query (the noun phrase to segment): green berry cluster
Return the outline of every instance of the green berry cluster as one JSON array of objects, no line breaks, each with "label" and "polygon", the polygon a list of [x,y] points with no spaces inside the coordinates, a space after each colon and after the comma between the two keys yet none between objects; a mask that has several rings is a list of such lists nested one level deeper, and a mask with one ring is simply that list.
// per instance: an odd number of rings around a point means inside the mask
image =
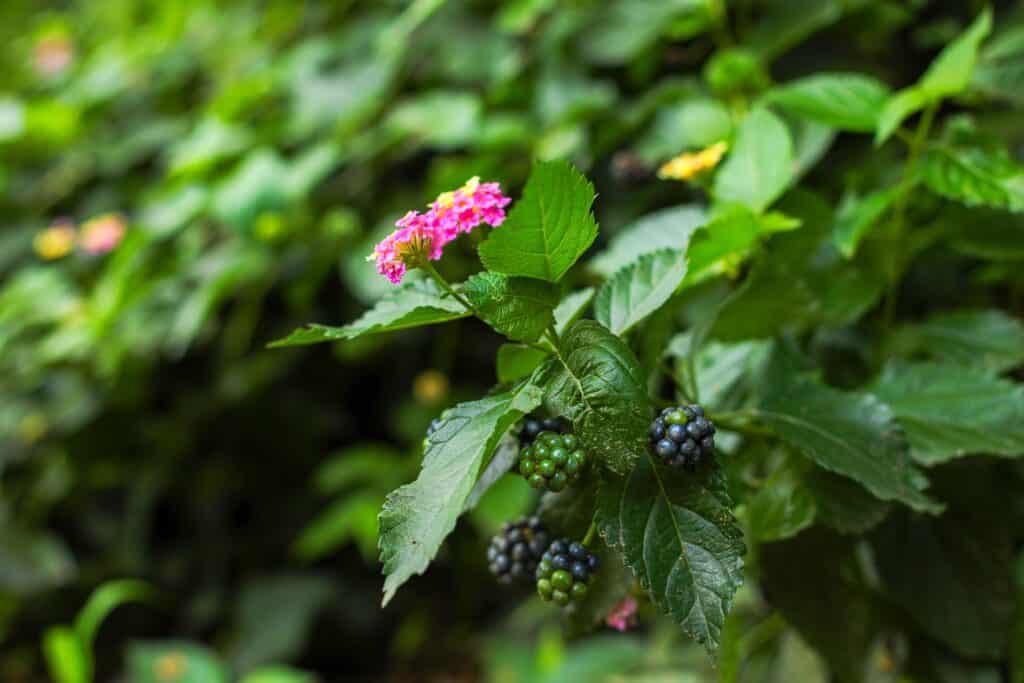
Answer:
[{"label": "green berry cluster", "polygon": [[587,460],[586,453],[580,448],[577,437],[572,434],[563,434],[544,430],[537,436],[532,445],[521,450],[518,462],[518,470],[533,488],[558,492],[577,480],[586,465]]},{"label": "green berry cluster", "polygon": [[586,595],[590,581],[599,568],[598,558],[579,542],[573,542],[568,539],[561,539],[553,541],[543,556],[536,570],[537,592],[544,601],[552,601],[561,606],[566,606],[571,602],[581,601]]}]

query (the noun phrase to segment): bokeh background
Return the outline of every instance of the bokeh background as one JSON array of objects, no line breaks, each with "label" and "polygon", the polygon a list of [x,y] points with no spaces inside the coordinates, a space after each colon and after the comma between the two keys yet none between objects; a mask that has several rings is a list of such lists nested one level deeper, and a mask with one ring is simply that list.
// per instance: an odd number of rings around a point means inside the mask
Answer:
[{"label": "bokeh background", "polygon": [[[635,218],[656,209],[702,201],[699,189],[654,179],[657,163],[716,141],[729,124],[729,90],[827,69],[857,69],[897,86],[914,81],[935,53],[964,27],[982,3],[872,0],[740,0],[730,5],[731,35],[721,34],[721,0],[396,0],[313,2],[289,0],[44,2],[7,0],[0,5],[0,547],[0,679],[11,683],[174,680],[291,683],[314,680],[550,681],[625,680],[625,671],[647,670],[645,681],[712,681],[719,672],[675,627],[648,614],[634,633],[567,634],[554,611],[494,585],[487,575],[482,548],[502,521],[532,507],[532,493],[519,479],[501,483],[460,525],[429,574],[415,579],[382,611],[375,518],[386,492],[415,476],[425,427],[445,407],[489,389],[498,337],[476,321],[300,349],[266,350],[266,344],[309,320],[337,324],[353,319],[390,286],[364,258],[397,217],[477,174],[517,196],[533,159],[569,158],[595,180],[602,243]],[[749,681],[825,680],[814,654],[746,588],[736,609],[749,617]],[[894,160],[862,139],[840,137],[806,184],[838,197],[852,167],[871,173]],[[1024,129],[1013,110],[992,114],[984,124],[1020,145]],[[470,246],[460,245],[443,265],[455,281],[479,268]],[[992,96],[1020,104],[1021,88],[982,80]],[[1019,30],[1011,2],[997,3],[1000,31]],[[737,39],[744,48],[735,59],[708,60]]]}]

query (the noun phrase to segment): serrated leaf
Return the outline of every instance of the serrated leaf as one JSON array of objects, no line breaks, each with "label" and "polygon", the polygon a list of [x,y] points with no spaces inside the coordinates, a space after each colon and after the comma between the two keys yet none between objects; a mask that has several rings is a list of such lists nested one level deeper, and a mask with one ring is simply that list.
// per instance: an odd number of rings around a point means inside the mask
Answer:
[{"label": "serrated leaf", "polygon": [[816,520],[842,534],[863,534],[881,522],[887,515],[891,505],[872,496],[862,487],[851,480],[820,469],[816,469],[804,475],[804,485],[815,501]]},{"label": "serrated leaf", "polygon": [[912,448],[911,454],[920,463],[931,465],[973,453],[1013,456],[1024,454],[1024,386],[994,376],[985,370],[957,365],[926,363],[891,363],[869,389],[889,406],[906,432]]},{"label": "serrated leaf", "polygon": [[595,197],[593,185],[572,165],[564,161],[550,161],[536,164],[525,187],[522,197],[513,207],[502,226],[492,232],[488,240],[479,247],[480,258],[488,270],[512,276],[523,276],[557,283],[597,237],[597,226],[590,209]]},{"label": "serrated leaf", "polygon": [[597,526],[606,543],[622,552],[625,561],[660,610],[668,614],[692,637],[712,653],[717,650],[725,620],[735,593],[743,581],[743,557],[746,551],[741,530],[731,512],[723,475],[714,465],[706,465],[697,473],[673,473],[655,466],[646,454],[629,475],[609,477],[602,482],[598,496]]},{"label": "serrated leaf", "polygon": [[413,575],[423,573],[447,536],[453,529],[477,480],[484,459],[492,453],[497,442],[512,424],[540,404],[543,392],[531,382],[525,382],[513,391],[462,404],[445,412],[437,429],[429,437],[421,471],[415,482],[406,485],[389,494],[380,515],[380,547],[385,576],[383,604],[387,604],[400,586]]},{"label": "serrated leaf", "polygon": [[548,355],[544,351],[524,345],[507,343],[498,348],[496,366],[498,382],[504,384],[514,382],[530,375]]},{"label": "serrated leaf", "polygon": [[908,458],[906,443],[890,409],[872,394],[839,391],[795,373],[776,360],[770,364],[760,384],[762,396],[754,413],[789,445],[825,469],[855,480],[881,499],[899,501],[917,510],[933,512],[940,510],[940,506],[918,489],[923,476]]},{"label": "serrated leaf", "polygon": [[673,294],[682,282],[687,272],[687,264],[683,252],[667,249],[643,255],[631,265],[622,269],[601,287],[595,299],[595,318],[614,333],[623,335],[661,307]]},{"label": "serrated leaf", "polygon": [[587,265],[598,274],[608,277],[637,260],[640,256],[666,248],[685,251],[693,234],[709,220],[706,210],[702,207],[694,205],[683,205],[660,210],[643,216],[627,226],[610,240],[608,248],[595,256]]},{"label": "serrated leaf", "polygon": [[269,347],[284,347],[352,339],[365,335],[374,334],[451,321],[470,316],[463,305],[440,290],[432,281],[421,281],[401,286],[379,301],[375,306],[349,325],[338,327],[315,324],[297,330],[287,337],[271,343]]},{"label": "serrated leaf", "polygon": [[922,179],[929,189],[940,195],[969,206],[987,206],[1017,212],[1024,212],[1024,167],[1016,163],[1005,150],[979,147],[962,148],[945,145],[934,145],[928,149],[922,160]]},{"label": "serrated leaf", "polygon": [[769,93],[766,97],[767,101],[805,118],[843,130],[862,132],[874,131],[879,113],[889,95],[889,88],[875,78],[855,73],[820,73],[791,82]]},{"label": "serrated leaf", "polygon": [[938,360],[966,366],[974,366],[1000,372],[1014,368],[1024,363],[1024,323],[997,309],[965,309],[935,314],[922,323],[905,327],[897,333],[896,347],[907,353],[919,350]]},{"label": "serrated leaf", "polygon": [[794,173],[793,144],[785,124],[767,109],[759,108],[753,110],[742,122],[738,129],[735,143],[714,182],[714,195],[717,201],[740,203],[757,212],[761,212],[777,199],[791,183]]},{"label": "serrated leaf", "polygon": [[583,319],[578,322],[562,337],[557,359],[543,379],[545,390],[545,403],[552,414],[565,416],[573,422],[575,432],[593,462],[619,474],[628,472],[632,465],[647,449],[646,432],[649,420],[646,382],[635,355],[623,341],[597,322]]},{"label": "serrated leaf", "polygon": [[878,222],[893,204],[903,193],[902,186],[875,191],[863,196],[849,193],[845,194],[837,210],[833,232],[834,243],[841,253],[848,259],[854,256],[861,241]]},{"label": "serrated leaf", "polygon": [[462,292],[473,306],[479,317],[494,329],[514,341],[536,341],[553,322],[553,310],[558,302],[559,291],[553,284],[526,278],[510,278],[494,272],[483,272],[470,277],[462,286]]}]

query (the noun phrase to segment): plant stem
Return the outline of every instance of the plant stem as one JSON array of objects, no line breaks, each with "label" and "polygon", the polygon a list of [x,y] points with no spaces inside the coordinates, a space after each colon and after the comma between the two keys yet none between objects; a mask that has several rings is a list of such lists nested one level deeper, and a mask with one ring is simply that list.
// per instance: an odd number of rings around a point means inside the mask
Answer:
[{"label": "plant stem", "polygon": [[560,348],[560,337],[555,327],[554,322],[548,325],[546,332],[549,338],[550,343],[557,349]]},{"label": "plant stem", "polygon": [[582,545],[589,547],[597,530],[596,523],[596,514],[594,519],[593,517],[587,532],[585,536],[582,541]]},{"label": "plant stem", "polygon": [[457,292],[434,267],[429,261],[425,260],[418,266],[429,274],[444,290],[465,307],[467,311],[476,315],[477,312],[470,302]]}]

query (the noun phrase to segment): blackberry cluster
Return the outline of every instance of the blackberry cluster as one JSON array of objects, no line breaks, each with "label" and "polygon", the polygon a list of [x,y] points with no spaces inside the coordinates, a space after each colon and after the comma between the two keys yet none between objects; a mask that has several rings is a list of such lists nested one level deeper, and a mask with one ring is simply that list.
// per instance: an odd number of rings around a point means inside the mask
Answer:
[{"label": "blackberry cluster", "polygon": [[533,444],[519,451],[518,470],[527,480],[531,487],[538,489],[545,488],[550,491],[557,492],[566,488],[568,484],[578,479],[587,462],[586,454],[579,446],[577,436],[570,434],[561,434],[549,431],[542,431],[536,438]]},{"label": "blackberry cluster", "polygon": [[526,417],[519,432],[520,449],[531,445],[542,432],[546,431],[550,432],[565,433],[569,432],[569,424],[567,420],[561,417],[551,418],[541,418],[531,415]]},{"label": "blackberry cluster", "polygon": [[694,468],[704,457],[711,457],[714,451],[714,440],[715,428],[712,422],[705,417],[703,409],[696,404],[667,408],[655,419],[650,428],[650,443],[654,452],[665,465],[672,467],[681,467]]},{"label": "blackberry cluster", "polygon": [[566,606],[572,601],[582,600],[587,592],[590,580],[599,568],[599,559],[579,542],[572,542],[568,539],[561,539],[553,541],[544,554],[536,570],[537,592],[544,601],[552,601],[561,606]]},{"label": "blackberry cluster", "polygon": [[500,583],[507,584],[515,581],[528,580],[536,572],[539,561],[549,545],[549,534],[538,517],[521,518],[515,523],[507,522],[503,525],[501,532],[493,537],[487,552],[490,571]]}]

